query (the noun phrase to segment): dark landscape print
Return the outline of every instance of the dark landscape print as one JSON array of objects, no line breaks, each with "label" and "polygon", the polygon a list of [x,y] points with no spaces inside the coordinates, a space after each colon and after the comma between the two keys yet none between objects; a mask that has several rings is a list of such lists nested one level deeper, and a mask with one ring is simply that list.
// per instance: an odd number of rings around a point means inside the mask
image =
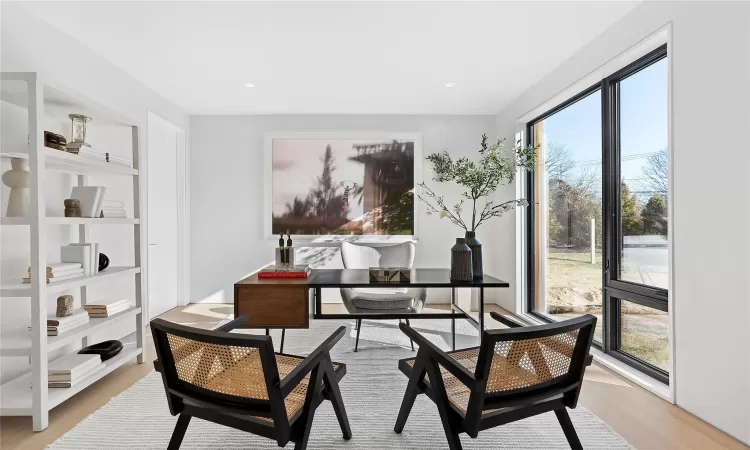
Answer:
[{"label": "dark landscape print", "polygon": [[273,234],[289,233],[296,235],[414,235],[414,140],[378,140],[275,138],[272,142],[272,230]]}]

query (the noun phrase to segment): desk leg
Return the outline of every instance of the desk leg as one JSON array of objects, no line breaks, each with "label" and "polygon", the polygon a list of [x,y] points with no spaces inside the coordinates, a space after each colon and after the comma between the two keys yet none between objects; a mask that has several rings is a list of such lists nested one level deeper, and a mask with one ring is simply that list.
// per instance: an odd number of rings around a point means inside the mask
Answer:
[{"label": "desk leg", "polygon": [[279,353],[283,353],[285,336],[285,328],[282,328],[282,333],[281,340],[280,349]]},{"label": "desk leg", "polygon": [[321,288],[317,287],[313,289],[314,301],[314,318],[320,318],[322,313],[322,301]]},{"label": "desk leg", "polygon": [[480,336],[480,342],[481,340],[482,334],[485,328],[484,327],[484,287],[480,287],[479,310],[479,314]]},{"label": "desk leg", "polygon": [[452,350],[454,351],[456,350],[455,339],[455,318],[453,315],[454,311],[453,310],[453,305],[455,305],[455,288],[451,288],[451,323],[452,345]]}]

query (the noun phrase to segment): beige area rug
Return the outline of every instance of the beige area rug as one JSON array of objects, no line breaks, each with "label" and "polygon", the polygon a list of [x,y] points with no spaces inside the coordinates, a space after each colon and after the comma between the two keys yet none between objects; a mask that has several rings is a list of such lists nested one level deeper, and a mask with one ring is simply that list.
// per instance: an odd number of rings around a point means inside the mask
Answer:
[{"label": "beige area rug", "polygon": [[[334,347],[333,360],[346,363],[348,372],[340,385],[352,428],[353,439],[344,441],[329,401],[317,409],[308,449],[445,449],[447,444],[435,405],[423,395],[417,399],[403,433],[399,435],[392,431],[408,379],[397,369],[397,360],[416,354],[409,349],[409,341],[398,328],[398,321],[364,321],[358,353],[353,352],[355,334],[354,321],[330,320],[312,321],[310,330],[291,330],[286,333],[285,353],[305,355],[340,325],[347,326],[348,334]],[[165,449],[177,419],[169,414],[160,375],[154,371],[113,399],[47,448],[59,450],[120,449]],[[462,433],[461,438],[464,449],[569,449],[568,445],[553,412],[481,432],[476,440]],[[194,418],[191,422],[182,445],[182,449],[278,449],[274,441]],[[630,449],[629,444],[598,418],[580,406],[569,413],[584,447],[588,449]],[[411,320],[412,326],[446,350],[450,344],[450,320]],[[477,331],[463,320],[457,322],[457,349],[478,344]],[[278,343],[279,333],[274,330],[274,341]]]}]

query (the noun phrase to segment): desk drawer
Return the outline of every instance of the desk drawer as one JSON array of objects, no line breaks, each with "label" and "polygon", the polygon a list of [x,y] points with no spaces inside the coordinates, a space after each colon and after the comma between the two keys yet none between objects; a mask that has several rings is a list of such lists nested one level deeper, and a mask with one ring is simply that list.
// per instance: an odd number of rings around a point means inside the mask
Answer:
[{"label": "desk drawer", "polygon": [[236,317],[243,315],[249,315],[249,319],[244,328],[309,328],[309,289],[305,286],[242,286],[236,288],[235,311]]}]

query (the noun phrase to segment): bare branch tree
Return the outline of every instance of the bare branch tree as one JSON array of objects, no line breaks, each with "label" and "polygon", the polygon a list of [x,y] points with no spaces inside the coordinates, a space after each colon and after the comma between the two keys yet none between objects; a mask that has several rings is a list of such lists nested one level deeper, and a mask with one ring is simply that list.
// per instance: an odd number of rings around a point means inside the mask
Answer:
[{"label": "bare branch tree", "polygon": [[568,172],[574,168],[575,164],[569,151],[565,145],[552,141],[547,146],[547,153],[545,156],[545,169],[550,179],[565,179]]},{"label": "bare branch tree", "polygon": [[646,164],[642,168],[642,179],[639,183],[639,188],[644,191],[650,191],[654,193],[666,196],[668,189],[668,157],[666,148],[648,156]]}]

